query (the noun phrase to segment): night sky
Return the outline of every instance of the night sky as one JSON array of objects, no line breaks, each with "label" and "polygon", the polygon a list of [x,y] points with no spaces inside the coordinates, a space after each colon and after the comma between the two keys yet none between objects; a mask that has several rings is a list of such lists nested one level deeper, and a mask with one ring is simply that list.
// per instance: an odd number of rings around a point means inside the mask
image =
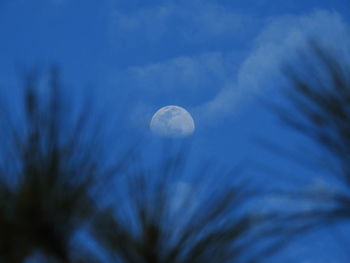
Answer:
[{"label": "night sky", "polygon": [[[77,97],[92,90],[97,104],[111,115],[119,117],[119,127],[126,135],[127,141],[140,136],[149,146],[161,139],[149,131],[149,123],[154,112],[165,105],[180,105],[192,114],[196,127],[195,132],[185,139],[191,143],[191,155],[198,159],[209,159],[228,167],[245,162],[250,178],[259,182],[265,182],[267,186],[295,184],[312,187],[325,183],[322,176],[306,176],[309,172],[266,150],[258,142],[262,137],[297,152],[304,147],[314,148],[307,140],[286,128],[262,102],[268,99],[287,106],[286,98],[281,95],[287,84],[281,73],[281,65],[293,60],[300,50],[306,47],[309,37],[317,38],[323,45],[345,58],[350,58],[350,4],[348,0],[249,0],[243,1],[215,0],[50,0],[0,0],[0,86],[7,99],[15,96],[18,83],[18,72],[23,68],[36,68],[40,70],[55,62],[61,67],[63,80],[68,94]],[[290,245],[269,262],[336,263],[349,262],[350,254],[344,250],[344,242],[350,242],[345,225],[337,225],[317,231]],[[278,175],[260,174],[255,167],[264,164],[278,170]],[[267,204],[284,201],[268,198],[260,201]],[[182,143],[182,139],[175,139],[174,143]],[[280,183],[268,183],[277,179]]]}]

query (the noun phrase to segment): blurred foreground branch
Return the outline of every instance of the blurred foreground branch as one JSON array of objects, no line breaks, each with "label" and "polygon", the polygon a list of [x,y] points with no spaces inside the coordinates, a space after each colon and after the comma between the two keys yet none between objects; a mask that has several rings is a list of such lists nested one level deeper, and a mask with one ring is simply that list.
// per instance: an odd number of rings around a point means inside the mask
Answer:
[{"label": "blurred foreground branch", "polygon": [[302,53],[295,66],[289,65],[283,69],[291,85],[287,92],[288,101],[291,102],[292,108],[279,105],[272,105],[274,111],[284,123],[312,141],[316,150],[300,154],[302,158],[313,161],[316,165],[320,175],[325,177],[329,187],[316,187],[292,191],[282,195],[302,204],[308,204],[309,209],[300,209],[282,217],[281,221],[285,222],[286,229],[300,229],[302,233],[313,228],[350,219],[350,114],[350,64],[345,59],[323,47],[315,41],[311,41],[307,52]]}]

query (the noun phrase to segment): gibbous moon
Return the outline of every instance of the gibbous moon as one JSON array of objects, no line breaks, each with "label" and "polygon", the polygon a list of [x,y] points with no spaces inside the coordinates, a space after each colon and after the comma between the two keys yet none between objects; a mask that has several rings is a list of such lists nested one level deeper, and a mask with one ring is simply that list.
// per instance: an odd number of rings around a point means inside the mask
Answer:
[{"label": "gibbous moon", "polygon": [[172,105],[170,105],[162,108],[157,111],[153,116],[150,123],[150,127],[151,131],[159,135],[171,137],[182,137],[187,136],[193,133],[195,129],[194,121],[191,115],[188,111],[181,107]]}]

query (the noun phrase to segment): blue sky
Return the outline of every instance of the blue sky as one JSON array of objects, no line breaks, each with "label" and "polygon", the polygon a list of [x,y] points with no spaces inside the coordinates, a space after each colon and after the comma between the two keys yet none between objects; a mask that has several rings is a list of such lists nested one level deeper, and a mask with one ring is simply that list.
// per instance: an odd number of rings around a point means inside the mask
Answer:
[{"label": "blue sky", "polygon": [[[233,164],[248,160],[275,163],[280,170],[286,169],[281,160],[260,150],[251,138],[268,137],[282,143],[288,141],[287,147],[296,148],[307,143],[303,139],[283,129],[272,115],[265,110],[256,98],[262,97],[285,102],[278,95],[285,84],[279,73],[281,63],[291,60],[298,50],[304,47],[308,36],[317,37],[323,44],[346,58],[350,58],[348,47],[350,46],[349,29],[350,5],[347,0],[270,0],[222,1],[198,0],[151,1],[137,0],[0,0],[0,85],[10,97],[17,83],[18,69],[25,66],[43,68],[53,62],[62,66],[64,80],[71,92],[82,91],[88,86],[93,86],[99,103],[111,113],[124,115],[121,125],[124,130],[156,140],[149,132],[148,125],[153,113],[161,107],[171,104],[180,105],[192,113],[197,129],[193,136],[193,151],[197,155],[215,159],[225,164]],[[301,255],[286,250],[292,262],[314,263],[331,262],[347,262],[334,245],[335,241],[326,232],[323,244],[318,243],[309,251],[298,247],[306,245],[307,241],[296,246]]]}]

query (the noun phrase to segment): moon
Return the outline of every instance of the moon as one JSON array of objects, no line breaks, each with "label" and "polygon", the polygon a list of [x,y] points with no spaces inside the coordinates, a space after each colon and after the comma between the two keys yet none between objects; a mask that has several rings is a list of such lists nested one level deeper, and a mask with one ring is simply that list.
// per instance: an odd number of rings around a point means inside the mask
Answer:
[{"label": "moon", "polygon": [[190,135],[194,132],[195,128],[194,120],[189,112],[182,107],[173,105],[169,105],[162,108],[157,111],[153,116],[150,123],[150,128],[153,133],[163,136],[170,137],[184,137]]}]

